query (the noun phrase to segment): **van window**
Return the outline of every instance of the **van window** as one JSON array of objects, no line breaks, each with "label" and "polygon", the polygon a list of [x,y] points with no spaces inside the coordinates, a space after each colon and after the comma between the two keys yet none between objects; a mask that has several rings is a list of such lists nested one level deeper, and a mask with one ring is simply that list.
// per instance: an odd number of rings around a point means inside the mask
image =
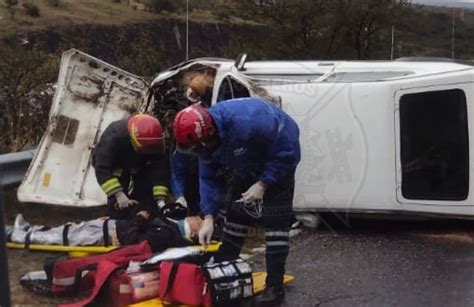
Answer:
[{"label": "van window", "polygon": [[235,98],[250,97],[250,94],[248,89],[244,85],[232,78],[228,76],[227,76],[222,82],[219,88],[217,100],[217,102],[221,101]]},{"label": "van window", "polygon": [[400,104],[400,117],[402,180],[402,194],[405,199],[445,200],[466,200],[469,190],[469,148],[466,97],[463,91],[459,89],[408,94],[401,97]]}]

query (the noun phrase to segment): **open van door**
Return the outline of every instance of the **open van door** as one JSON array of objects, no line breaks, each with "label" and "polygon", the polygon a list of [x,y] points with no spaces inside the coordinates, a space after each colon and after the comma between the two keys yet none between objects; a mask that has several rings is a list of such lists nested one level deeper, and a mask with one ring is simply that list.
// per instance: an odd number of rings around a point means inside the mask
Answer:
[{"label": "open van door", "polygon": [[437,206],[440,212],[439,206],[445,206],[448,212],[464,206],[472,206],[472,191],[474,186],[471,176],[471,171],[474,160],[473,151],[469,146],[473,141],[472,135],[473,128],[472,121],[467,120],[474,115],[472,100],[474,100],[473,83],[459,82],[453,79],[435,82],[441,85],[433,85],[413,84],[408,88],[397,91],[395,97],[396,168],[397,183],[396,192],[397,201],[407,210],[416,210],[416,206],[423,206],[425,211],[428,206]]},{"label": "open van door", "polygon": [[98,185],[91,163],[91,151],[103,132],[110,123],[123,118],[138,110],[148,87],[145,81],[138,77],[79,51],[73,49],[63,53],[57,87],[50,114],[48,128],[40,144],[36,154],[18,191],[18,199],[23,202],[29,202],[82,207],[98,206],[106,203],[106,196]]}]

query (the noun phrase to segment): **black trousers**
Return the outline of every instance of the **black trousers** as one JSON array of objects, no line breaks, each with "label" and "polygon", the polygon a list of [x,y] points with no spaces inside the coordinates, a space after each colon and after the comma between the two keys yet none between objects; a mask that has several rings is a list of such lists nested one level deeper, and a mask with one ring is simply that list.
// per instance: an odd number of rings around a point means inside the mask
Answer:
[{"label": "black trousers", "polygon": [[270,186],[265,193],[261,218],[255,219],[248,215],[242,214],[242,211],[235,207],[235,201],[241,199],[241,194],[257,181],[245,181],[233,180],[229,185],[226,196],[226,213],[221,247],[216,260],[220,261],[238,257],[247,236],[249,226],[253,224],[258,224],[263,225],[265,230],[266,252],[266,267],[267,271],[266,286],[278,286],[282,285],[284,276],[286,259],[289,253],[289,230],[291,226],[293,211],[292,209],[295,183],[294,180],[294,171],[276,183]]},{"label": "black trousers", "polygon": [[132,174],[128,170],[124,170],[119,178],[119,180],[124,190],[123,192],[131,199],[137,200],[139,204],[135,206],[120,210],[116,206],[116,200],[115,196],[108,197],[108,214],[112,219],[123,220],[131,219],[135,217],[137,212],[144,210],[148,211],[152,217],[158,216],[158,209],[156,206],[153,195],[153,185],[150,170],[144,169]]}]

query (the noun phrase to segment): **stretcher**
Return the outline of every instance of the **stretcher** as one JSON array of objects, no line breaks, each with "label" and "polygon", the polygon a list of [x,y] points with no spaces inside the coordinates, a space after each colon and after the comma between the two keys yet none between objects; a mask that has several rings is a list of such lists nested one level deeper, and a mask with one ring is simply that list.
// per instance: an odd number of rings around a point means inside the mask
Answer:
[{"label": "stretcher", "polygon": [[76,258],[88,256],[94,254],[106,253],[117,248],[119,246],[73,246],[53,245],[49,245],[31,244],[27,246],[21,243],[17,243],[7,242],[7,247],[11,249],[23,249],[39,251],[54,252],[67,252],[72,257]]},{"label": "stretcher", "polygon": [[[52,245],[29,244],[26,248],[25,244],[17,243],[7,242],[7,247],[11,249],[24,249],[40,251],[53,252],[67,252],[71,258],[77,258],[86,257],[95,254],[99,254],[108,252],[115,249],[120,246],[74,246]],[[220,246],[220,242],[214,242],[205,248],[200,246],[196,246],[197,249],[202,250],[206,252],[217,252]]]},{"label": "stretcher", "polygon": [[[265,288],[265,284],[266,272],[253,272],[253,290],[254,294],[257,294],[263,292]],[[128,305],[130,307],[159,307],[170,306],[170,303],[163,303],[159,298],[155,298],[150,300],[139,303]],[[294,276],[288,275],[284,275],[284,284],[288,284],[294,280]],[[189,305],[178,305],[182,307]]]}]

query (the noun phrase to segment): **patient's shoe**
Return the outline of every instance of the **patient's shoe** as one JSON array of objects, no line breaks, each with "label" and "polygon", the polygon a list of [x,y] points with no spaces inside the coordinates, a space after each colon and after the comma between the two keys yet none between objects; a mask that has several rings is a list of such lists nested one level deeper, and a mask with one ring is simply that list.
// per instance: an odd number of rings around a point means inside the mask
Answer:
[{"label": "patient's shoe", "polygon": [[24,231],[27,231],[30,227],[30,223],[26,221],[21,213],[16,216],[14,224],[14,228],[17,229]]}]

